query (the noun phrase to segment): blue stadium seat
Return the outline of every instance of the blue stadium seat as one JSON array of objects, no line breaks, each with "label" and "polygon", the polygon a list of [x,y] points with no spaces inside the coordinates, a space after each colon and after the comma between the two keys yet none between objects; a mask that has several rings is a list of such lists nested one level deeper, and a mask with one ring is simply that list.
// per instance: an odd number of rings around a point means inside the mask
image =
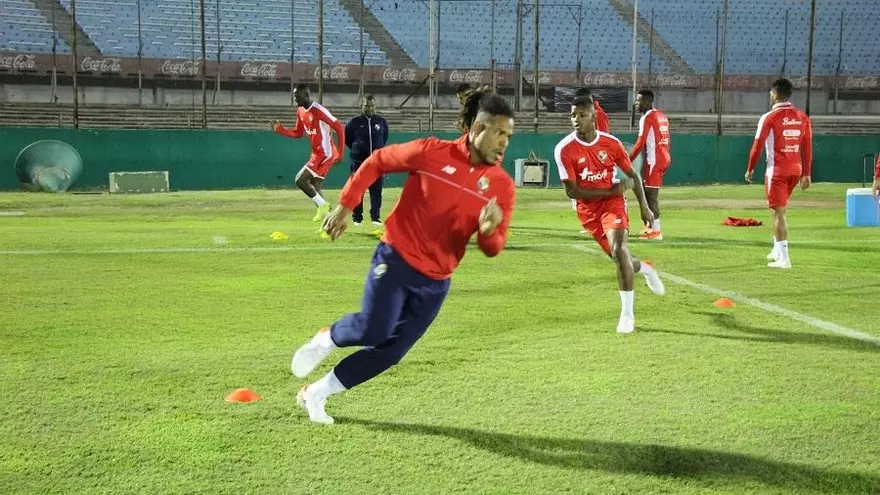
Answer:
[{"label": "blue stadium seat", "polygon": [[[249,1],[219,0],[219,35],[218,30],[216,1],[205,2],[205,24],[206,50],[209,58],[215,58],[218,50],[218,38],[222,60],[237,61],[289,61],[291,57],[291,40],[296,39],[295,62],[315,63],[317,59],[317,4],[309,0],[293,0],[295,7],[293,29],[291,29],[291,0],[253,0]],[[150,58],[199,58],[201,54],[200,15],[198,2],[187,0],[143,0],[141,4],[141,34],[143,41],[143,56]],[[77,0],[77,22],[104,55],[136,57],[138,48],[137,3],[132,0],[116,2],[109,0]],[[324,61],[330,64],[359,64],[357,37],[360,29],[355,21],[340,5],[338,0],[325,0],[324,35],[325,42]],[[387,64],[387,58],[371,38],[365,35],[365,47],[368,62],[381,65]],[[70,0],[60,0],[66,9],[70,11]]]},{"label": "blue stadium seat", "polygon": [[[782,0],[771,2],[760,0],[746,0],[737,2],[729,2],[725,72],[741,74],[806,74],[807,70],[810,12],[810,3],[803,0]],[[843,15],[843,35],[841,69],[843,73],[871,74],[880,71],[880,29],[880,3],[876,0],[847,0],[846,2],[826,1],[817,2],[814,38],[813,71],[817,74],[834,74],[838,61],[841,20]],[[723,6],[723,0],[638,0],[642,17],[650,21],[652,9],[655,29],[698,72],[709,73],[715,71],[718,17]]]},{"label": "blue stadium seat", "polygon": [[55,47],[56,53],[63,54],[70,53],[70,49],[64,41],[56,36],[51,23],[36,7],[31,1],[17,0],[0,0],[0,49],[20,52],[39,53],[52,53],[53,43],[57,43]]},{"label": "blue stadium seat", "polygon": [[[295,62],[312,63],[317,62],[317,3],[313,0],[214,0],[206,3],[206,49],[213,60],[219,48],[224,61],[290,61],[293,46]],[[630,70],[632,27],[607,0],[542,0],[540,18],[540,65],[543,70],[574,70],[580,55],[582,70],[624,72]],[[740,0],[729,4],[725,72],[735,74],[806,74],[810,3],[803,0]],[[465,0],[438,2],[440,35],[437,59],[439,68],[488,68],[491,62],[488,30],[494,24],[494,59],[504,69],[515,63],[516,0]],[[822,1],[818,3],[815,30],[813,69],[816,74],[833,74],[839,65],[843,74],[877,74],[880,70],[880,0]],[[639,0],[640,15],[697,73],[712,73],[716,69],[719,34],[719,14],[724,0]],[[200,58],[199,9],[196,0],[141,0],[141,27],[144,58]],[[77,0],[77,19],[81,28],[104,55],[135,57],[138,51],[137,0]],[[70,47],[54,33],[51,23],[30,0],[0,0],[0,49],[49,54],[55,42],[58,53],[70,53]],[[416,0],[369,0],[365,4],[417,65],[427,68],[429,55],[427,2]],[[337,0],[325,0],[324,61],[329,64],[359,64],[360,25]],[[636,48],[639,71],[669,72],[656,52],[651,60],[648,39],[640,35]],[[523,29],[523,63],[530,68],[534,52],[534,15],[531,4],[526,7]],[[388,57],[365,32],[366,64],[389,65]],[[584,7],[581,54],[577,53],[577,3]],[[69,12],[71,0],[59,0]],[[295,16],[291,30],[291,5]]]}]

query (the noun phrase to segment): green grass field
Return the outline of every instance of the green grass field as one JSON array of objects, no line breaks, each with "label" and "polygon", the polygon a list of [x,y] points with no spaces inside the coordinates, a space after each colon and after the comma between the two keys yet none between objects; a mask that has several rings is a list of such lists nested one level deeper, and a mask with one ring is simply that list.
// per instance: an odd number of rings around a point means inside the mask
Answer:
[{"label": "green grass field", "polygon": [[[327,493],[331,494],[490,493],[670,493],[880,493],[880,229],[846,229],[843,185],[819,184],[808,192],[797,191],[790,215],[791,271],[773,271],[764,266],[772,235],[770,227],[734,228],[720,225],[727,214],[768,220],[760,185],[664,189],[663,243],[632,240],[631,251],[670,275],[667,297],[657,298],[637,279],[635,334],[615,333],[619,304],[613,265],[593,251],[594,243],[578,234],[579,226],[561,190],[520,190],[509,249],[493,260],[472,249],[454,277],[450,296],[432,328],[400,365],[366,385],[332,398],[327,407],[338,423],[330,427],[310,424],[293,399],[302,382],[289,373],[292,350],[344,312],[356,310],[375,238],[354,228],[335,244],[317,238],[310,203],[295,191],[186,192],[144,196],[0,194],[0,212],[22,211],[24,216],[0,216],[0,398],[0,493],[96,493]],[[251,404],[225,404],[224,395],[239,387],[253,388],[263,399]],[[735,292],[736,308],[715,309],[716,290]],[[339,351],[315,372],[318,378],[343,354]],[[287,242],[270,240],[273,230],[289,234]],[[859,332],[862,340],[828,330]]]}]

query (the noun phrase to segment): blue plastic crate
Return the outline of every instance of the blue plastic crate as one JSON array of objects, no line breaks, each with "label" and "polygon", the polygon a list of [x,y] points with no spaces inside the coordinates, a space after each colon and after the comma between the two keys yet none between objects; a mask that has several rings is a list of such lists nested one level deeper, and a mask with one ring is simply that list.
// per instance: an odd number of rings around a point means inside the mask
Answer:
[{"label": "blue plastic crate", "polygon": [[847,190],[846,203],[846,219],[848,227],[876,226],[880,226],[880,206],[873,196],[870,188],[854,188]]}]

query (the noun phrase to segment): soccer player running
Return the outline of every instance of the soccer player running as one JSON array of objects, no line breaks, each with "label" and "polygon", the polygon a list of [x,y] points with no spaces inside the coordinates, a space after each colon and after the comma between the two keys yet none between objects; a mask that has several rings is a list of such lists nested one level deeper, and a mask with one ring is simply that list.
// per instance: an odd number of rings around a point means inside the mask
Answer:
[{"label": "soccer player running", "polygon": [[[651,291],[659,295],[665,294],[665,288],[658,274],[648,262],[642,262],[628,252],[628,222],[625,193],[631,186],[638,199],[643,221],[649,224],[652,220],[652,214],[646,203],[643,187],[631,164],[626,149],[618,139],[595,128],[596,111],[589,97],[580,96],[573,100],[571,110],[571,121],[575,131],[561,140],[556,147],[554,153],[560,177],[568,197],[577,200],[577,215],[585,230],[593,236],[605,253],[609,255],[616,265],[619,291],[622,305],[617,332],[630,333],[635,330],[634,304],[634,273],[642,273]],[[628,178],[623,181],[615,179],[615,166],[623,171]]]},{"label": "soccer player running", "polygon": [[[355,173],[366,159],[375,151],[385,146],[389,134],[387,121],[381,116],[376,113],[376,105],[374,96],[369,94],[364,97],[362,104],[362,113],[354,117],[346,124],[345,131],[346,144],[350,149],[351,165],[350,169],[351,175]],[[369,186],[370,200],[370,215],[372,224],[378,226],[382,225],[380,216],[382,200],[382,192],[384,179],[381,175],[374,183]],[[353,210],[353,223],[359,226],[363,221],[363,200]]]},{"label": "soccer player running", "polygon": [[[292,138],[301,138],[305,133],[308,137],[311,148],[311,155],[309,160],[298,173],[296,177],[296,184],[318,207],[312,221],[321,221],[330,210],[330,206],[322,195],[322,186],[324,179],[332,166],[341,160],[341,151],[345,142],[345,128],[324,106],[311,100],[308,85],[298,84],[294,90],[294,97],[297,107],[295,128],[286,129],[279,120],[274,121],[272,126],[275,133]],[[338,145],[334,145],[331,138],[330,130],[336,132]]]},{"label": "soccer player running", "polygon": [[515,195],[513,179],[495,162],[506,149],[513,132],[513,111],[501,97],[478,92],[470,95],[461,114],[470,131],[452,142],[431,137],[383,148],[368,158],[344,187],[337,208],[326,217],[323,227],[333,240],[339,238],[346,229],[349,216],[365,191],[382,173],[408,172],[399,201],[386,220],[386,231],[374,254],[368,271],[360,311],[344,315],[330,327],[321,330],[294,354],[290,368],[296,377],[305,377],[336,348],[356,346],[363,348],[346,357],[322,378],[303,387],[297,394],[297,402],[305,408],[312,422],[330,424],[334,421],[325,411],[325,399],[374,378],[398,362],[423,335],[439,312],[450,286],[450,277],[464,256],[469,239],[476,233],[478,247],[486,256],[494,257],[504,249]]},{"label": "soccer player running", "polygon": [[[596,116],[595,119],[595,129],[600,132],[609,133],[610,135],[610,120],[607,114],[601,106],[596,98],[592,96],[591,91],[587,88],[579,88],[575,93],[574,98],[589,99],[594,108]],[[574,199],[571,200],[573,210],[577,211],[577,201]],[[588,234],[584,229],[581,234]]]},{"label": "soccer player running", "polygon": [[646,225],[641,234],[652,240],[663,240],[660,221],[659,194],[664,175],[671,163],[670,148],[669,122],[666,114],[654,108],[655,95],[652,90],[644,89],[638,92],[635,102],[637,111],[642,114],[639,124],[639,132],[637,141],[630,155],[630,161],[634,161],[638,155],[644,151],[645,155],[641,173],[646,199],[654,219],[652,225]]},{"label": "soccer player running", "polygon": [[755,166],[764,147],[766,151],[765,192],[773,221],[774,233],[774,246],[771,253],[767,255],[768,267],[790,269],[792,265],[790,260],[787,240],[788,236],[786,214],[788,201],[798,182],[805,191],[811,184],[812,146],[812,133],[810,118],[789,102],[793,87],[790,81],[784,78],[776,80],[772,85],[770,92],[771,110],[760,118],[757,133],[749,157],[745,180],[751,184]]}]

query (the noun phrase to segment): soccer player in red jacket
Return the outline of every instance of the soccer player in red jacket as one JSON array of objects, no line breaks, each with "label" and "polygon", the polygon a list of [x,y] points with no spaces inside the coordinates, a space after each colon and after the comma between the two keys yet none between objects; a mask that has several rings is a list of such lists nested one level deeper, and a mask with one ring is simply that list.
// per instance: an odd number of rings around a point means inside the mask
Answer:
[{"label": "soccer player in red jacket", "polygon": [[641,172],[647,203],[654,216],[653,224],[645,226],[643,233],[647,239],[656,240],[663,240],[660,222],[659,191],[662,186],[663,178],[671,163],[669,123],[667,115],[654,107],[654,100],[655,96],[653,91],[645,89],[638,92],[635,103],[637,111],[643,114],[640,120],[638,138],[630,155],[630,160],[634,161],[638,155],[644,151],[645,157]]},{"label": "soccer player in red jacket", "polygon": [[[624,191],[632,186],[638,200],[643,221],[649,225],[653,217],[645,198],[643,186],[632,166],[625,148],[618,139],[595,128],[596,111],[589,97],[576,97],[572,103],[570,118],[575,131],[562,139],[553,151],[560,178],[568,197],[577,201],[577,215],[585,230],[593,236],[605,253],[609,255],[617,266],[617,276],[622,306],[617,331],[621,333],[631,333],[635,330],[634,304],[634,273],[642,273],[652,292],[662,296],[665,292],[665,288],[658,274],[649,263],[640,261],[628,252],[628,219]],[[614,175],[618,167],[629,178],[620,182]]]},{"label": "soccer player in red jacket", "polygon": [[762,147],[766,150],[765,190],[774,225],[774,248],[767,257],[769,267],[787,269],[792,267],[788,252],[786,210],[789,198],[798,184],[805,190],[811,186],[812,144],[812,131],[809,117],[789,102],[793,87],[790,81],[783,78],[775,81],[771,86],[770,95],[772,109],[760,118],[757,133],[749,157],[745,180],[751,184],[755,166],[762,153]]},{"label": "soccer player in red jacket", "polygon": [[342,392],[375,377],[397,363],[424,334],[439,312],[450,286],[450,277],[464,256],[469,239],[476,234],[478,247],[486,256],[494,257],[504,249],[515,195],[513,179],[497,164],[498,157],[503,154],[513,133],[513,112],[503,98],[481,92],[470,95],[462,113],[469,132],[452,142],[431,137],[382,148],[369,157],[345,185],[337,208],[326,217],[323,227],[334,241],[345,231],[352,210],[360,201],[366,189],[382,174],[400,172],[409,173],[399,201],[386,220],[384,235],[373,255],[359,312],[346,314],[329,328],[321,330],[294,354],[290,368],[296,377],[306,377],[333,350],[342,347],[363,347],[342,360],[325,376],[301,389],[297,395],[297,402],[305,408],[312,422],[330,424],[334,421],[325,411],[325,401],[330,395]]},{"label": "soccer player in red jacket", "polygon": [[[319,103],[311,101],[308,85],[300,84],[294,88],[294,98],[297,105],[296,120],[294,129],[287,129],[278,121],[273,122],[273,130],[280,135],[300,139],[305,133],[310,141],[311,155],[309,160],[296,176],[296,185],[318,206],[313,221],[321,221],[330,210],[330,206],[321,194],[323,181],[332,166],[340,161],[345,144],[345,130],[343,124],[339,121],[323,106]],[[338,144],[334,145],[332,141],[331,130],[336,133]]]}]

